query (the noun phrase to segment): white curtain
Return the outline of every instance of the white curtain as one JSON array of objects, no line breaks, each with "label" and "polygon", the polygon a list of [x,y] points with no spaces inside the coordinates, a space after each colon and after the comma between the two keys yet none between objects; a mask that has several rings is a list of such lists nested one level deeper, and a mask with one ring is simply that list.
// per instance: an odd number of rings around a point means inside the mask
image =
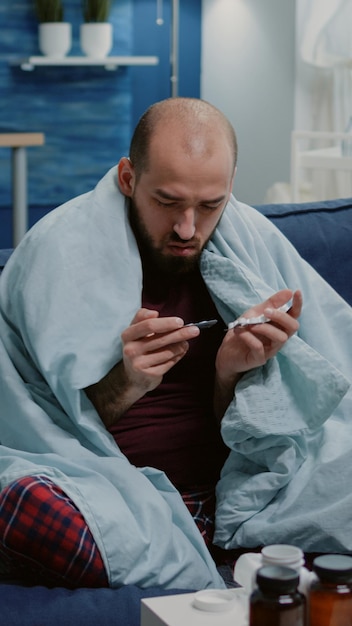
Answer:
[{"label": "white curtain", "polygon": [[[301,130],[344,131],[352,114],[352,0],[297,0],[297,81],[295,127]],[[346,196],[346,174],[329,177],[329,197],[340,195],[342,190]],[[314,175],[312,182],[314,188],[319,187],[319,175]]]}]

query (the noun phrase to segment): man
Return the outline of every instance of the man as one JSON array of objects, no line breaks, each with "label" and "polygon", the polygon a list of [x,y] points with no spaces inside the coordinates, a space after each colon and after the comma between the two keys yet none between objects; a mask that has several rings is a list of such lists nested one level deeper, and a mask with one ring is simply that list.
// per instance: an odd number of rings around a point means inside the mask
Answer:
[{"label": "man", "polygon": [[[214,542],[226,549],[258,545],[271,539],[304,540],[303,549],[329,549],[340,537],[338,529],[313,533],[305,511],[314,475],[313,458],[325,469],[318,447],[331,458],[323,423],[336,415],[341,424],[349,401],[349,351],[344,338],[335,333],[315,297],[327,293],[326,311],[339,309],[345,324],[351,329],[351,312],[264,218],[230,198],[238,153],[234,131],[219,110],[200,100],[175,98],[154,105],[142,117],[133,136],[130,153],[90,193],[73,200],[45,217],[27,236],[11,258],[0,281],[2,390],[0,471],[2,476],[0,550],[9,569],[35,570],[39,581],[50,573],[57,584],[104,586],[130,583],[190,588],[223,584],[208,550]],[[231,321],[243,313],[247,318],[264,314],[271,322],[223,331]],[[309,309],[297,336],[302,305],[301,282]],[[212,318],[218,323],[203,331],[191,323]],[[49,532],[52,514],[58,520],[56,533]],[[45,529],[40,511],[44,505],[49,520]],[[26,535],[29,526],[34,538],[29,551]],[[217,492],[216,530],[214,539],[215,488]],[[45,545],[38,556],[38,546],[45,535]],[[291,299],[288,313],[280,308]],[[302,517],[292,522],[298,509]],[[327,501],[317,501],[317,510]]]}]

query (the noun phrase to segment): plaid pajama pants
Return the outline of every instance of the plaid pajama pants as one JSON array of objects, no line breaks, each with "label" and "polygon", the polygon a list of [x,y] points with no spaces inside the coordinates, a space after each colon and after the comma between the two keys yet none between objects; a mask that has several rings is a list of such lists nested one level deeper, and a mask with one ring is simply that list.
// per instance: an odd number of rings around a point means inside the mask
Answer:
[{"label": "plaid pajama pants", "polygon": [[59,487],[44,476],[29,476],[13,482],[0,493],[0,559],[2,566],[8,576],[26,581],[32,584],[38,584],[74,587],[108,587],[108,580],[101,556],[84,518],[74,504]]},{"label": "plaid pajama pants", "polygon": [[[7,486],[0,494],[0,561],[2,573],[16,580],[48,586],[83,587],[108,587],[108,580],[102,559],[93,537],[82,515],[70,498],[51,480],[43,476],[30,476],[19,479]],[[211,551],[214,527],[215,496],[213,490],[191,492],[182,494],[183,499],[200,531],[207,546]]]},{"label": "plaid pajama pants", "polygon": [[184,502],[191,514],[208,548],[211,548],[214,532],[215,508],[215,494],[214,489],[204,489],[181,493]]}]

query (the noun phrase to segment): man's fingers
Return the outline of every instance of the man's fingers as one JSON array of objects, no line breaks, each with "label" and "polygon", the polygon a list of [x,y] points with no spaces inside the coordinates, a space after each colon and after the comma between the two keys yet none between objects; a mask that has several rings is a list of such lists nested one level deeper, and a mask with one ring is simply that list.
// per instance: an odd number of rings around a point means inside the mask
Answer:
[{"label": "man's fingers", "polygon": [[302,294],[300,290],[296,290],[293,295],[292,304],[289,314],[296,319],[300,316],[302,309],[303,303],[303,299]]},{"label": "man's fingers", "polygon": [[132,325],[143,321],[144,320],[151,318],[157,318],[159,315],[158,311],[145,308],[140,308],[136,313],[131,322]]},{"label": "man's fingers", "polygon": [[176,343],[179,341],[186,341],[199,335],[200,331],[196,326],[185,326],[181,318],[175,317],[155,318],[150,318],[134,323],[123,331],[122,336],[123,342],[126,343],[133,341],[147,340],[150,345],[149,349],[158,349],[169,343]]}]

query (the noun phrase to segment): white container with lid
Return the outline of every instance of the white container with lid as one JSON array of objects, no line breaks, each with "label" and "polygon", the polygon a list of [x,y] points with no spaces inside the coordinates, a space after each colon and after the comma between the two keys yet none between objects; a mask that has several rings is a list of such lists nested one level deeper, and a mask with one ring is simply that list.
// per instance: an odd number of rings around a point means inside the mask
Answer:
[{"label": "white container with lid", "polygon": [[255,580],[258,569],[265,565],[276,565],[289,567],[298,571],[300,575],[299,591],[306,595],[311,582],[315,575],[308,571],[304,566],[304,556],[303,552],[299,547],[288,544],[273,544],[264,547],[260,553],[246,553],[241,555],[237,560],[234,571],[234,580],[243,587],[249,595],[256,586]]}]

